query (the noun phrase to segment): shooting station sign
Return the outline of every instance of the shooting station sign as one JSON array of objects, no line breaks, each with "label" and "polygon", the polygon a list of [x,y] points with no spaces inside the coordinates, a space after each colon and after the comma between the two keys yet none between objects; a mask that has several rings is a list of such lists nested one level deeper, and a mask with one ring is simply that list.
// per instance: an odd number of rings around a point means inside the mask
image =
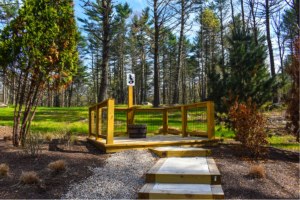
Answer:
[{"label": "shooting station sign", "polygon": [[132,73],[128,74],[127,75],[127,86],[135,86],[135,74],[130,74]]}]

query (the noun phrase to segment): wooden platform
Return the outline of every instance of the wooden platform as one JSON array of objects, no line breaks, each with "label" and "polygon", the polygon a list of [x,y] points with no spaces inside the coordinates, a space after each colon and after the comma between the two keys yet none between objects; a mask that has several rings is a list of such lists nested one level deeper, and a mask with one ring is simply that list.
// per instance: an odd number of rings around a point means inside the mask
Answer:
[{"label": "wooden platform", "polygon": [[131,139],[127,137],[114,137],[113,144],[106,144],[106,140],[104,139],[96,139],[92,137],[88,138],[88,141],[95,145],[97,147],[104,151],[106,153],[111,153],[132,149],[147,149],[152,147],[175,146],[183,146],[190,147],[208,145],[214,144],[217,140],[209,140],[208,138],[202,137],[185,137],[174,135],[157,135],[155,136],[148,136],[147,138]]}]

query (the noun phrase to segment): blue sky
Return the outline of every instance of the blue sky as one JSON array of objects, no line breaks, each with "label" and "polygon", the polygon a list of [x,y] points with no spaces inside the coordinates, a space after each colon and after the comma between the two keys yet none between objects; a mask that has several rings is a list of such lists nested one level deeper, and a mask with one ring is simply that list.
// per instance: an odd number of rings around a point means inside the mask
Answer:
[{"label": "blue sky", "polygon": [[[129,4],[133,11],[133,13],[140,13],[146,6],[147,8],[147,0],[113,0],[114,4],[123,3],[127,2]],[[81,7],[84,3],[83,4],[82,0],[74,0],[75,6],[75,14],[76,18],[79,17],[83,17],[83,11]]]}]

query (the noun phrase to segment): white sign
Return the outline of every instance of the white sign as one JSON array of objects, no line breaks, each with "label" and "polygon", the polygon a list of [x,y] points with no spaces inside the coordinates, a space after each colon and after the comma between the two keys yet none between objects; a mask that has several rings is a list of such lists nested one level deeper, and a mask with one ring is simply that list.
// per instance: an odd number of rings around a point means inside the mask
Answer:
[{"label": "white sign", "polygon": [[134,86],[135,84],[135,74],[127,74],[127,86]]}]

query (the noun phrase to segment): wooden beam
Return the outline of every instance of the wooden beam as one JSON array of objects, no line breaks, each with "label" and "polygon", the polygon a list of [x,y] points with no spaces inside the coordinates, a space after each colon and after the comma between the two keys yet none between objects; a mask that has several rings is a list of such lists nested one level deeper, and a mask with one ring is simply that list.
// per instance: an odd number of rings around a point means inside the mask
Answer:
[{"label": "wooden beam", "polygon": [[98,105],[96,108],[96,136],[99,137],[100,133],[99,128],[100,123],[101,125],[101,117],[99,111],[100,107]]},{"label": "wooden beam", "polygon": [[168,132],[168,110],[166,109],[164,109],[163,114],[163,133],[165,136]]},{"label": "wooden beam", "polygon": [[181,109],[182,125],[182,137],[187,137],[187,131],[186,133],[187,127],[187,112],[185,106],[182,106]]},{"label": "wooden beam", "polygon": [[114,99],[109,99],[107,103],[107,133],[106,144],[113,144],[114,136]]},{"label": "wooden beam", "polygon": [[131,108],[133,105],[133,86],[128,86],[128,108]]},{"label": "wooden beam", "polygon": [[95,134],[94,131],[94,110],[90,109],[89,112],[89,135],[92,136],[90,135]]},{"label": "wooden beam", "polygon": [[214,103],[210,101],[208,102],[207,103],[207,127],[208,139],[214,139],[215,130],[214,113]]},{"label": "wooden beam", "polygon": [[89,107],[89,109],[96,110],[97,107],[103,107],[107,105],[108,100],[105,100],[99,103]]},{"label": "wooden beam", "polygon": [[92,119],[91,114],[91,109],[89,109],[89,122],[88,120],[89,126],[89,138],[92,134],[91,125],[91,117]]}]

